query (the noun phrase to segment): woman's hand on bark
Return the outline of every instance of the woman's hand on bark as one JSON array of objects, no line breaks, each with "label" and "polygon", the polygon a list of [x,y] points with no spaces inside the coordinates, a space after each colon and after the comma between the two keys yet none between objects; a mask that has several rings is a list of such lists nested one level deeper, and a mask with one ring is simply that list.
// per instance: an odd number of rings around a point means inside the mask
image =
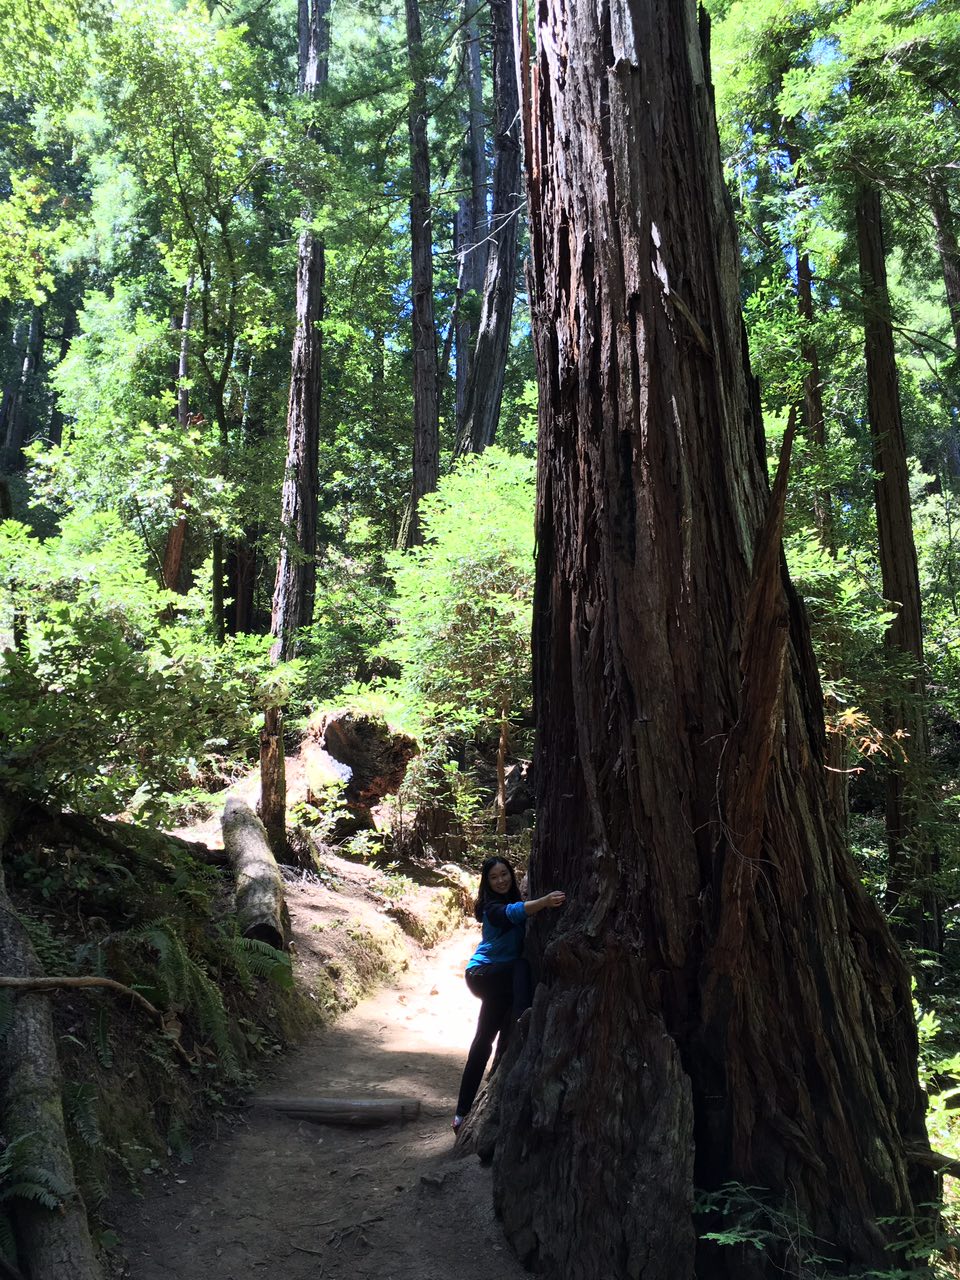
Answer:
[{"label": "woman's hand on bark", "polygon": [[561,891],[552,891],[541,897],[525,903],[527,914],[536,914],[542,910],[549,908],[559,908],[565,903],[565,894]]}]

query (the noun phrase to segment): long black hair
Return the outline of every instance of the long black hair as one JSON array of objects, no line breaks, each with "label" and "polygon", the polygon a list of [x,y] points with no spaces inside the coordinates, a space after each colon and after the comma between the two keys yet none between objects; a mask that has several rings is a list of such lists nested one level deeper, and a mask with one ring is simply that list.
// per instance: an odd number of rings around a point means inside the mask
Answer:
[{"label": "long black hair", "polygon": [[[520,901],[521,895],[514,870],[506,859],[498,855],[494,855],[485,859],[481,866],[480,887],[476,901],[474,914],[477,921],[482,921],[485,909],[490,900],[510,903]],[[508,892],[502,895],[494,892],[488,882],[489,873],[498,863],[506,866],[510,874],[511,883]]]}]

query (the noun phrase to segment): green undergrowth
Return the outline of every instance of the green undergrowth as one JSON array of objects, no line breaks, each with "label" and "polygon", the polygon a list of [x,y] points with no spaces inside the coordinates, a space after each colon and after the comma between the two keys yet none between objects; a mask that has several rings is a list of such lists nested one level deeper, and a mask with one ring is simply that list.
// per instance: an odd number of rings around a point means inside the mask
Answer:
[{"label": "green undergrowth", "polygon": [[[109,977],[137,991],[163,1015],[163,1025],[140,1005],[114,990],[62,990],[52,998],[64,1080],[64,1109],[79,1186],[94,1220],[109,1191],[123,1183],[136,1190],[171,1157],[190,1160],[190,1137],[211,1110],[239,1101],[252,1084],[259,1064],[302,1035],[317,1018],[316,1004],[295,988],[289,957],[264,944],[240,938],[233,923],[230,874],[199,861],[182,841],[115,823],[94,824],[75,817],[27,809],[3,857],[8,889],[45,975]],[[10,997],[0,1005],[0,1032],[9,1028]]]},{"label": "green undergrowth", "polygon": [[779,1202],[766,1189],[730,1181],[714,1191],[698,1193],[694,1204],[701,1248],[729,1251],[738,1259],[745,1275],[758,1274],[755,1264],[758,1253],[764,1254],[778,1272],[795,1280],[830,1280],[841,1276],[848,1280],[955,1280],[960,1273],[957,1250],[960,1245],[960,1216],[950,1198],[922,1208],[923,1221],[904,1218],[882,1218],[876,1223],[889,1243],[889,1265],[852,1270],[842,1262],[842,1251],[812,1231],[797,1203]]}]

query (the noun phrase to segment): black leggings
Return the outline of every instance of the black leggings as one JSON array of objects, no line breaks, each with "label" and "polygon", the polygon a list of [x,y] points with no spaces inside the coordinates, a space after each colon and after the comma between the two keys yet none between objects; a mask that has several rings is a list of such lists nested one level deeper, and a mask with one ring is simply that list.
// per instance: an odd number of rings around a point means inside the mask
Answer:
[{"label": "black leggings", "polygon": [[498,1036],[497,1061],[502,1057],[517,1017],[531,1004],[532,988],[530,965],[524,958],[507,965],[467,970],[466,978],[468,989],[481,1000],[481,1005],[476,1033],[470,1049],[462,1078],[456,1110],[458,1115],[466,1115],[475,1100],[495,1040]]}]

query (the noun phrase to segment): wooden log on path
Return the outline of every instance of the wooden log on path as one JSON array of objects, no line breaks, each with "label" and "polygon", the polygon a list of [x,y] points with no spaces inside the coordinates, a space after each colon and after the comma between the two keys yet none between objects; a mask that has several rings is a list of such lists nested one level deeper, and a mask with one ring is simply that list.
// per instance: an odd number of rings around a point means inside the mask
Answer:
[{"label": "wooden log on path", "polygon": [[[62,1080],[55,1032],[47,996],[28,992],[15,1001],[10,1024],[0,1046],[0,1123],[7,1146],[22,1140],[32,1166],[43,1171],[57,1191],[61,1206],[54,1210],[24,1196],[13,1201],[17,1240],[23,1266],[33,1280],[99,1280],[101,1273],[90,1236],[85,1208],[78,1190],[65,1133],[62,1100]],[[0,971],[12,977],[36,979],[43,976],[29,937],[8,897],[0,864]],[[12,824],[12,811],[0,795],[0,853]]]},{"label": "wooden log on path", "polygon": [[263,825],[249,806],[236,798],[227,799],[222,821],[224,846],[233,867],[236,881],[236,912],[239,928],[244,937],[263,941],[279,950],[285,950],[290,940],[290,919],[284,896],[283,881]]},{"label": "wooden log on path", "polygon": [[354,1127],[371,1127],[395,1123],[402,1124],[416,1119],[420,1115],[421,1103],[416,1099],[386,1098],[356,1098],[342,1099],[309,1097],[305,1098],[262,1098],[255,1100],[259,1106],[314,1123]]}]

